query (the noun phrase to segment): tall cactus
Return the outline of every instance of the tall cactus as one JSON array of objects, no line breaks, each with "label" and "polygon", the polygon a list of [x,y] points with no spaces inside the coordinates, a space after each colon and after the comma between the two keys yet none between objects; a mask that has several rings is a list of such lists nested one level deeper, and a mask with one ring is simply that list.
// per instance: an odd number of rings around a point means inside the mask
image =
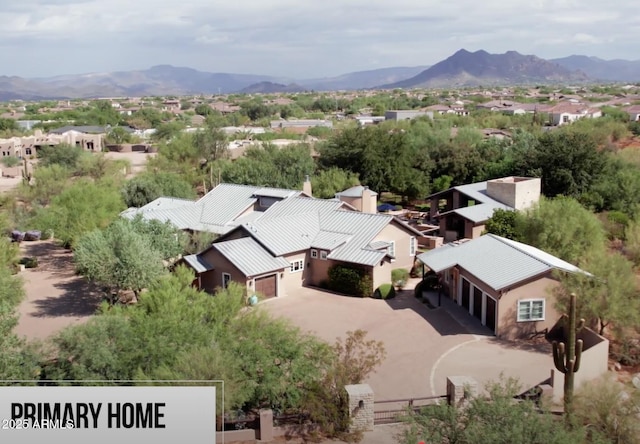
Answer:
[{"label": "tall cactus", "polygon": [[568,343],[555,341],[552,342],[554,364],[557,369],[565,375],[564,380],[564,410],[568,424],[571,422],[574,385],[574,377],[580,366],[583,344],[581,339],[576,340],[576,335],[584,326],[584,319],[576,320],[576,294],[570,294],[570,307],[569,315],[563,314],[562,319],[564,324],[563,329],[564,338]]}]

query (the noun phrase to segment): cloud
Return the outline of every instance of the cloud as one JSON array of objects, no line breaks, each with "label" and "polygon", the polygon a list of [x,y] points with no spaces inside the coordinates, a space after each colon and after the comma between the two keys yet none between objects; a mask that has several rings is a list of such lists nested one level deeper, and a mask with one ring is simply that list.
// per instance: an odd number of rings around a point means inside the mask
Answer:
[{"label": "cloud", "polygon": [[275,74],[290,77],[316,77],[372,68],[372,59],[376,66],[412,66],[436,63],[461,48],[494,52],[516,51],[551,58],[580,52],[605,58],[635,58],[634,47],[626,42],[640,40],[640,19],[632,2],[611,7],[605,2],[590,0],[514,0],[456,1],[416,0],[332,0],[312,1],[290,0],[237,0],[229,2],[213,2],[209,0],[23,0],[16,2],[0,2],[0,46],[5,54],[2,74],[40,75],[44,60],[48,71],[55,74],[83,72],[88,69],[103,71],[142,68],[161,63],[188,66],[209,71]]}]

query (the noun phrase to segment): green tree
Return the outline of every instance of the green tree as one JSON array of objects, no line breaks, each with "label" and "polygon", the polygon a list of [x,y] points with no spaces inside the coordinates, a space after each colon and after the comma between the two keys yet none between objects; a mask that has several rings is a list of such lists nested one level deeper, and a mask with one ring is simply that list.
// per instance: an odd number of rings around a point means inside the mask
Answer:
[{"label": "green tree", "polygon": [[118,219],[105,229],[91,232],[81,237],[75,245],[74,256],[78,272],[99,285],[120,290],[133,290],[137,293],[143,288],[147,288],[166,272],[163,261],[182,253],[183,247],[180,243],[176,230],[170,226],[156,221],[148,222],[138,219],[133,221]]},{"label": "green tree", "polygon": [[311,177],[312,190],[314,197],[326,199],[334,197],[336,193],[360,184],[356,174],[333,167],[326,170],[321,170],[316,174]]},{"label": "green tree", "polygon": [[132,139],[131,133],[127,131],[124,127],[119,126],[115,126],[109,130],[106,136],[106,142],[112,144],[120,144],[131,143]]},{"label": "green tree", "polygon": [[83,178],[77,181],[51,200],[50,206],[41,210],[35,217],[34,223],[39,229],[44,230],[48,229],[54,232],[56,238],[61,241],[64,246],[71,247],[79,237],[98,228],[104,228],[117,217],[119,213],[125,209],[124,203],[118,189],[115,185],[103,181],[93,182]]},{"label": "green tree", "polygon": [[81,147],[73,146],[66,144],[60,144],[52,147],[48,146],[43,146],[38,152],[39,164],[40,166],[59,165],[74,171],[80,159],[85,153]]},{"label": "green tree", "polygon": [[591,276],[580,273],[560,274],[560,280],[562,285],[555,290],[559,308],[564,311],[568,310],[569,296],[572,292],[579,296],[577,306],[579,317],[583,318],[602,335],[607,327],[613,325],[619,329],[635,326],[640,322],[640,307],[639,290],[632,263],[619,253],[610,253],[604,247],[591,254],[582,264],[582,268],[591,273]]},{"label": "green tree", "polygon": [[518,221],[522,216],[522,214],[516,211],[496,209],[490,219],[486,222],[485,227],[486,232],[490,233],[509,239],[520,241],[522,237],[522,233],[518,230],[522,227],[522,222]]},{"label": "green tree", "polygon": [[194,109],[195,113],[202,116],[207,116],[213,113],[214,110],[207,104],[203,103],[197,105]]},{"label": "green tree", "polygon": [[515,402],[513,398],[519,393],[520,387],[516,380],[509,379],[501,383],[491,382],[486,387],[488,397],[479,397],[472,399],[467,407],[460,408],[446,404],[441,404],[424,408],[420,412],[407,414],[407,427],[403,433],[400,442],[404,444],[414,444],[420,441],[430,444],[450,443],[455,444],[482,444],[490,442],[532,444],[581,444],[585,443],[583,430],[567,431],[561,422],[555,420],[551,413],[539,412],[537,406],[531,401]]},{"label": "green tree", "polygon": [[0,132],[15,131],[19,130],[18,124],[17,123],[15,119],[0,118]]},{"label": "green tree", "polygon": [[539,139],[531,168],[539,168],[542,172],[542,192],[549,197],[560,195],[578,197],[589,190],[592,184],[598,180],[606,164],[605,154],[599,150],[595,142],[587,134],[575,132],[562,132],[554,133],[544,133]]},{"label": "green tree", "polygon": [[178,174],[172,173],[146,173],[135,177],[125,183],[122,193],[124,201],[127,207],[141,207],[154,200],[160,197],[171,197],[188,199],[192,199],[196,197],[195,192],[189,183],[182,179]]},{"label": "green tree", "polygon": [[207,121],[204,127],[193,135],[193,145],[200,158],[208,162],[214,161],[218,159],[228,158],[228,142],[226,134],[218,127],[211,123],[211,121]]},{"label": "green tree", "polygon": [[558,197],[553,199],[542,198],[536,206],[531,209],[520,219],[522,227],[515,230],[522,233],[522,241],[558,257],[568,262],[579,265],[602,248],[606,238],[602,225],[595,215],[583,207],[575,199],[567,197]]}]

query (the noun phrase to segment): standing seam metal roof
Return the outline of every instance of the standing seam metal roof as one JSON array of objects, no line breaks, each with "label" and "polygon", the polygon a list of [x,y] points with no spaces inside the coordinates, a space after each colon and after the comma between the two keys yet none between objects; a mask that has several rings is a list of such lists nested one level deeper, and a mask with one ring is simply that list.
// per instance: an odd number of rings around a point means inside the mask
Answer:
[{"label": "standing seam metal roof", "polygon": [[211,246],[218,251],[237,267],[245,276],[254,276],[274,271],[278,271],[290,267],[290,263],[281,257],[275,257],[270,254],[255,240],[250,237],[215,243]]},{"label": "standing seam metal roof", "polygon": [[499,291],[530,278],[555,269],[576,273],[586,273],[577,267],[534,247],[507,239],[492,234],[488,234],[476,239],[459,244],[448,244],[444,246],[419,255],[418,259],[434,271],[440,272],[457,265],[463,268],[495,290]]}]

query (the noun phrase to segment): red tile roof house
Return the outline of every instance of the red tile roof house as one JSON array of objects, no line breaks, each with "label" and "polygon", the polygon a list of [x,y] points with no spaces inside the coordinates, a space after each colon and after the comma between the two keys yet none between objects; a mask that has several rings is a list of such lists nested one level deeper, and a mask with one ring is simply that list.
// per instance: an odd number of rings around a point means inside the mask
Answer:
[{"label": "red tile roof house", "polygon": [[[339,193],[335,199],[318,199],[310,197],[310,183],[304,183],[307,192],[226,184],[221,184],[197,202],[161,198],[139,209],[127,209],[122,215],[130,218],[140,214],[143,218],[169,221],[182,229],[213,232],[221,235],[209,248],[200,253],[183,257],[182,262],[194,270],[198,287],[211,293],[233,281],[245,285],[249,293],[258,292],[267,298],[293,295],[303,286],[320,286],[327,280],[329,267],[339,264],[366,271],[372,278],[374,289],[382,284],[391,282],[391,270],[398,268],[411,269],[414,265],[418,242],[422,234],[394,216],[376,213],[375,194],[363,187],[347,192],[343,200]],[[344,200],[349,199],[356,203],[359,190],[362,212]]]},{"label": "red tile roof house", "polygon": [[556,273],[586,273],[577,267],[539,249],[491,234],[487,234],[478,238],[451,243],[419,255],[418,260],[440,276],[444,293],[498,337],[508,339],[525,338],[548,332],[561,317],[555,306],[556,300],[551,290],[559,284]]}]

